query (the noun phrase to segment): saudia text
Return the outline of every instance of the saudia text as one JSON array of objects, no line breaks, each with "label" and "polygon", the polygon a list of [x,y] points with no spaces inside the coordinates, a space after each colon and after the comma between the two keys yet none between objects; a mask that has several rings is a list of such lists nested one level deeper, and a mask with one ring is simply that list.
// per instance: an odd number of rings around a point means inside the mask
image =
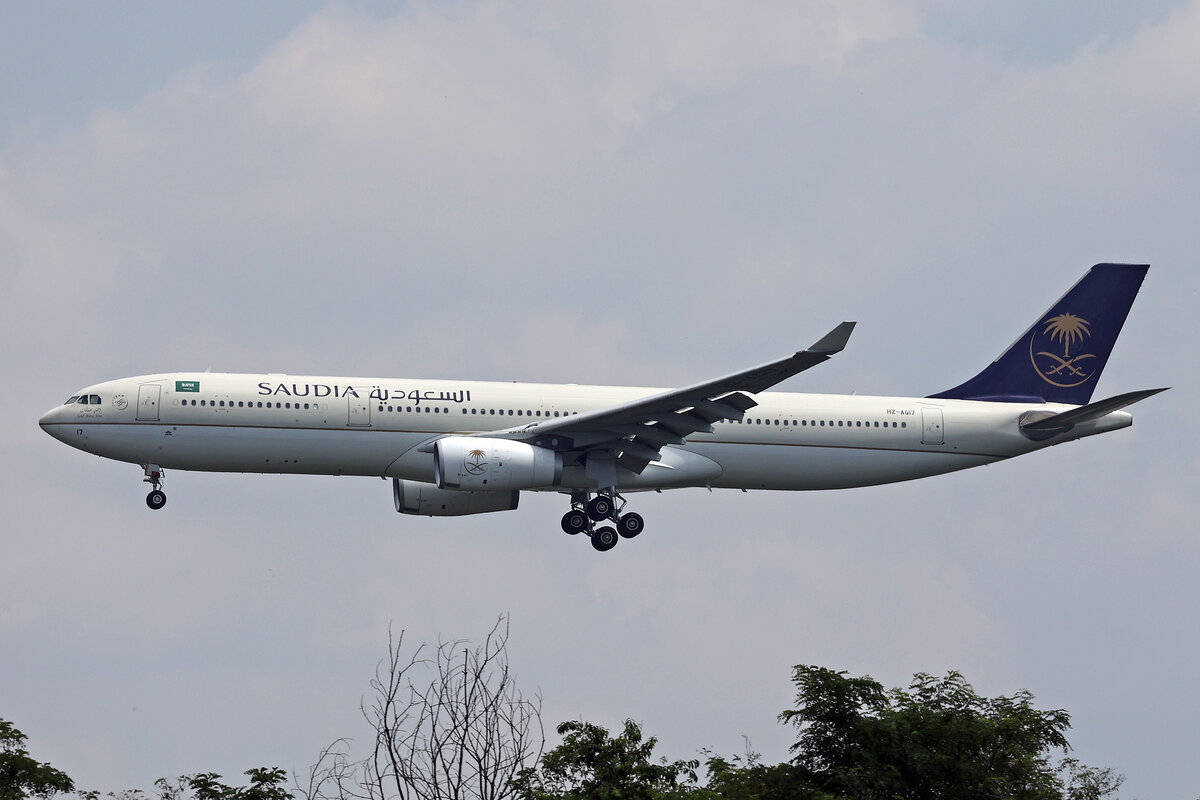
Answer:
[{"label": "saudia text", "polygon": [[406,400],[418,405],[422,402],[451,402],[458,403],[469,402],[471,398],[469,390],[444,391],[391,389],[377,386],[357,388],[351,385],[327,384],[294,384],[259,382],[259,396],[269,396],[282,395],[293,397],[349,397],[360,398],[364,393],[370,399],[382,402]]}]

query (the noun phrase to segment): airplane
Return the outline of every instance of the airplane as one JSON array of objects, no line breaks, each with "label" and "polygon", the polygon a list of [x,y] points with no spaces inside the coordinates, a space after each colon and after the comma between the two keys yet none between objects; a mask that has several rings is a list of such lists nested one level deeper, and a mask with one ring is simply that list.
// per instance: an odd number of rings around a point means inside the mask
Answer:
[{"label": "airplane", "polygon": [[521,491],[550,491],[570,496],[560,527],[568,534],[586,533],[594,549],[604,552],[643,531],[644,518],[626,508],[625,494],[689,487],[767,490],[839,489],[905,481],[983,465],[1131,425],[1133,416],[1121,409],[1166,389],[1139,390],[1092,402],[1091,397],[1149,265],[1098,263],[991,364],[961,385],[921,398],[767,392],[779,383],[842,352],[856,323],[844,321],[807,349],[765,364],[681,388],[182,372],[123,378],[86,387],[40,418],[40,427],[53,437],[84,452],[141,466],[151,488],[145,503],[155,511],[165,507],[164,470],[375,476],[391,479],[395,509],[404,515],[455,516],[516,509]]}]

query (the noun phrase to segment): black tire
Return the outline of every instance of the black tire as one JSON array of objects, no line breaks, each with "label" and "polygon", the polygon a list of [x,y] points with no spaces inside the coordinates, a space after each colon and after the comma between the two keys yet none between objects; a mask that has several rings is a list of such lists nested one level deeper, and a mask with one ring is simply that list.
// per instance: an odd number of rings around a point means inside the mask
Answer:
[{"label": "black tire", "polygon": [[146,503],[149,508],[153,510],[158,510],[164,507],[167,499],[164,492],[156,489],[150,492],[146,497]]},{"label": "black tire", "polygon": [[616,545],[619,538],[616,530],[608,525],[594,530],[591,537],[591,541],[593,548],[600,552],[604,552],[612,549]]},{"label": "black tire", "polygon": [[601,521],[609,518],[613,510],[613,502],[611,498],[605,495],[598,495],[587,504],[587,512],[589,517],[594,521]]},{"label": "black tire", "polygon": [[588,516],[582,511],[574,509],[565,514],[562,518],[561,523],[562,530],[569,535],[576,535],[587,529],[589,522]]},{"label": "black tire", "polygon": [[641,533],[644,528],[644,521],[641,515],[631,512],[620,517],[617,528],[620,536],[626,538],[632,538]]}]

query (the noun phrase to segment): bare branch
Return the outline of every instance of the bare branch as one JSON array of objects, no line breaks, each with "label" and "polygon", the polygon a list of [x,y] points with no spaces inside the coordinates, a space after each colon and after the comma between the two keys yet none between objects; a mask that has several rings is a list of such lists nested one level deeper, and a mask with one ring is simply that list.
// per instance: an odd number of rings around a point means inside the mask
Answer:
[{"label": "bare branch", "polygon": [[502,800],[512,795],[511,782],[521,770],[539,760],[545,746],[541,695],[523,696],[510,673],[507,654],[509,617],[501,614],[480,646],[464,640],[441,641],[428,657],[423,643],[405,657],[404,632],[394,638],[389,628],[387,657],[381,661],[370,684],[373,698],[360,704],[360,711],[375,733],[372,753],[360,761],[351,761],[347,740],[338,740],[323,750],[304,787],[297,787],[306,800]]}]

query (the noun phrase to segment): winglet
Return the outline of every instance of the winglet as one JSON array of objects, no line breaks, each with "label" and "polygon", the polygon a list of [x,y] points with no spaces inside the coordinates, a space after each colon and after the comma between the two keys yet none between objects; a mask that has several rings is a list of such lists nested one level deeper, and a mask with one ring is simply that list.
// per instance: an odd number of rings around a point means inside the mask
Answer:
[{"label": "winglet", "polygon": [[806,352],[818,354],[827,354],[831,355],[839,352],[844,349],[853,330],[856,325],[855,321],[844,321],[817,342],[808,348]]}]

